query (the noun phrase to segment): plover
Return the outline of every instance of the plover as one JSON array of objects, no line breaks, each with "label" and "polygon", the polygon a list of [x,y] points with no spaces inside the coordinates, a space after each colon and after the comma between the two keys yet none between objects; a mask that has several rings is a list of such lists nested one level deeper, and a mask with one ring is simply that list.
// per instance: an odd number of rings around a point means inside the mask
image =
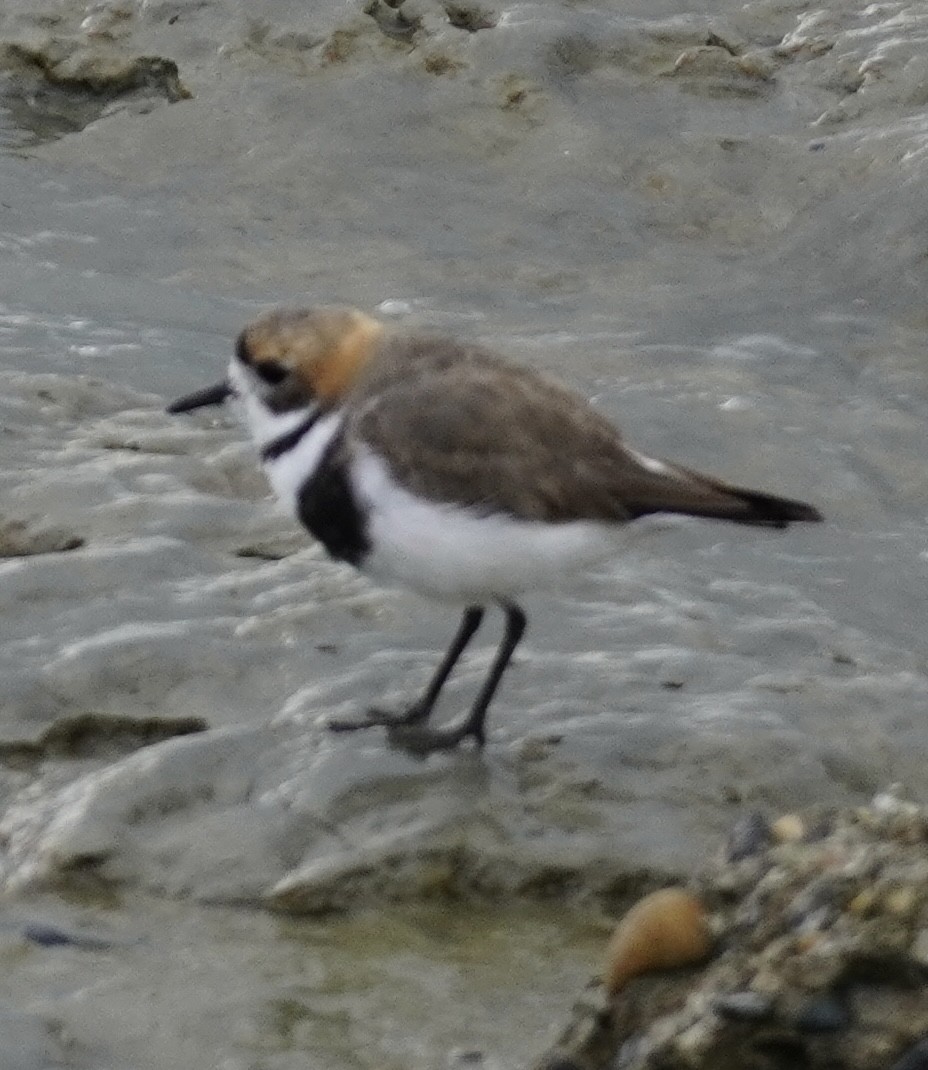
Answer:
[{"label": "plover", "polygon": [[[806,503],[732,485],[677,464],[655,459],[626,445],[619,431],[581,396],[534,370],[511,363],[485,348],[444,337],[400,330],[350,308],[272,311],[242,330],[225,381],[175,401],[167,411],[177,414],[237,397],[273,490],[333,558],[351,564],[378,581],[400,585],[464,608],[459,628],[424,692],[402,713],[372,709],[360,718],[329,724],[336,731],[386,725],[392,741],[420,753],[451,748],[469,737],[483,745],[487,710],[527,624],[519,598],[568,571],[588,567],[618,552],[621,527],[649,514],[675,513],[773,528],[822,519],[817,509]],[[426,724],[446,680],[492,604],[502,607],[506,620],[504,635],[476,700],[465,717],[441,729]]]}]

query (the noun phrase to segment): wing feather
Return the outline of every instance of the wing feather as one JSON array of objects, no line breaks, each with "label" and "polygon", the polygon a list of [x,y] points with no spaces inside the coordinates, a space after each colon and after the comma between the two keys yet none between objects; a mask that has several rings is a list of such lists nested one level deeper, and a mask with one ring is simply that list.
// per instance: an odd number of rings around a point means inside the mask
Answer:
[{"label": "wing feather", "polygon": [[503,513],[518,519],[560,523],[580,520],[621,522],[654,512],[682,513],[752,524],[782,526],[793,520],[821,519],[811,506],[736,487],[669,462],[657,462],[625,447],[620,432],[584,398],[528,368],[507,363],[482,350],[443,341],[431,352],[420,340],[418,351],[398,354],[353,413],[348,432],[383,457],[395,478],[417,495],[436,501],[445,501],[483,513]]}]

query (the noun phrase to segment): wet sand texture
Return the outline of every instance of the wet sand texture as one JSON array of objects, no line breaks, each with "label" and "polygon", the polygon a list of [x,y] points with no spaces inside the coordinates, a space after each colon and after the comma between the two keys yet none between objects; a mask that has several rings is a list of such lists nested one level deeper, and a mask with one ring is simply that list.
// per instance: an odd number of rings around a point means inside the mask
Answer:
[{"label": "wet sand texture", "polygon": [[[519,1065],[545,1049],[606,941],[600,927],[642,893],[689,880],[741,812],[860,806],[893,780],[925,796],[925,316],[925,30],[919,10],[901,5],[715,4],[711,13],[676,5],[364,3],[5,0],[0,16],[0,799],[2,1065],[40,1070],[48,1066],[262,1070]],[[663,523],[636,531],[613,567],[529,606],[532,627],[501,693],[487,751],[418,761],[387,749],[381,734],[334,740],[323,723],[375,700],[398,704],[423,684],[455,626],[454,616],[333,566],[271,502],[252,453],[231,415],[168,418],[164,403],[220,376],[237,330],[268,305],[336,301],[472,338],[569,381],[649,452],[820,505],[829,524],[781,536]],[[489,627],[447,689],[441,718],[468,704],[498,637]]]}]

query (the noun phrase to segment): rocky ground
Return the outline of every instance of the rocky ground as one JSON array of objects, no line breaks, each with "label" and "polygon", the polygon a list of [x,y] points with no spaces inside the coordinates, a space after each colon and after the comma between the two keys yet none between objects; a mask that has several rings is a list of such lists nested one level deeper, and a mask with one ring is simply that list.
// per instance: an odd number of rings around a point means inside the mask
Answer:
[{"label": "rocky ground", "polygon": [[891,790],[858,809],[784,815],[771,822],[759,814],[748,814],[736,825],[720,858],[694,879],[689,892],[657,893],[639,902],[620,924],[609,948],[601,982],[582,997],[557,1046],[536,1064],[540,1070],[657,1070],[714,1067],[720,1070],[814,1068],[917,1070],[928,1054],[928,847],[928,812]]}]

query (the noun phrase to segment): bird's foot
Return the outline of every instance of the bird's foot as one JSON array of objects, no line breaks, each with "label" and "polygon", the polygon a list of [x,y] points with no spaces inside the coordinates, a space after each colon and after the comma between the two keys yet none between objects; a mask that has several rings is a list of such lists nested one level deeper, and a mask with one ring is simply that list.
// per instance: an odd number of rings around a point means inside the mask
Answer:
[{"label": "bird's foot", "polygon": [[417,701],[404,711],[399,713],[375,707],[369,708],[360,717],[333,718],[328,721],[329,730],[335,732],[346,732],[375,727],[386,727],[390,730],[406,728],[419,725],[428,718],[432,709]]},{"label": "bird's foot", "polygon": [[478,748],[483,748],[485,740],[482,726],[465,721],[458,725],[453,725],[443,729],[419,724],[395,724],[388,727],[387,734],[388,743],[393,747],[404,750],[416,756],[423,757],[431,753],[453,750],[467,737],[472,736]]}]

